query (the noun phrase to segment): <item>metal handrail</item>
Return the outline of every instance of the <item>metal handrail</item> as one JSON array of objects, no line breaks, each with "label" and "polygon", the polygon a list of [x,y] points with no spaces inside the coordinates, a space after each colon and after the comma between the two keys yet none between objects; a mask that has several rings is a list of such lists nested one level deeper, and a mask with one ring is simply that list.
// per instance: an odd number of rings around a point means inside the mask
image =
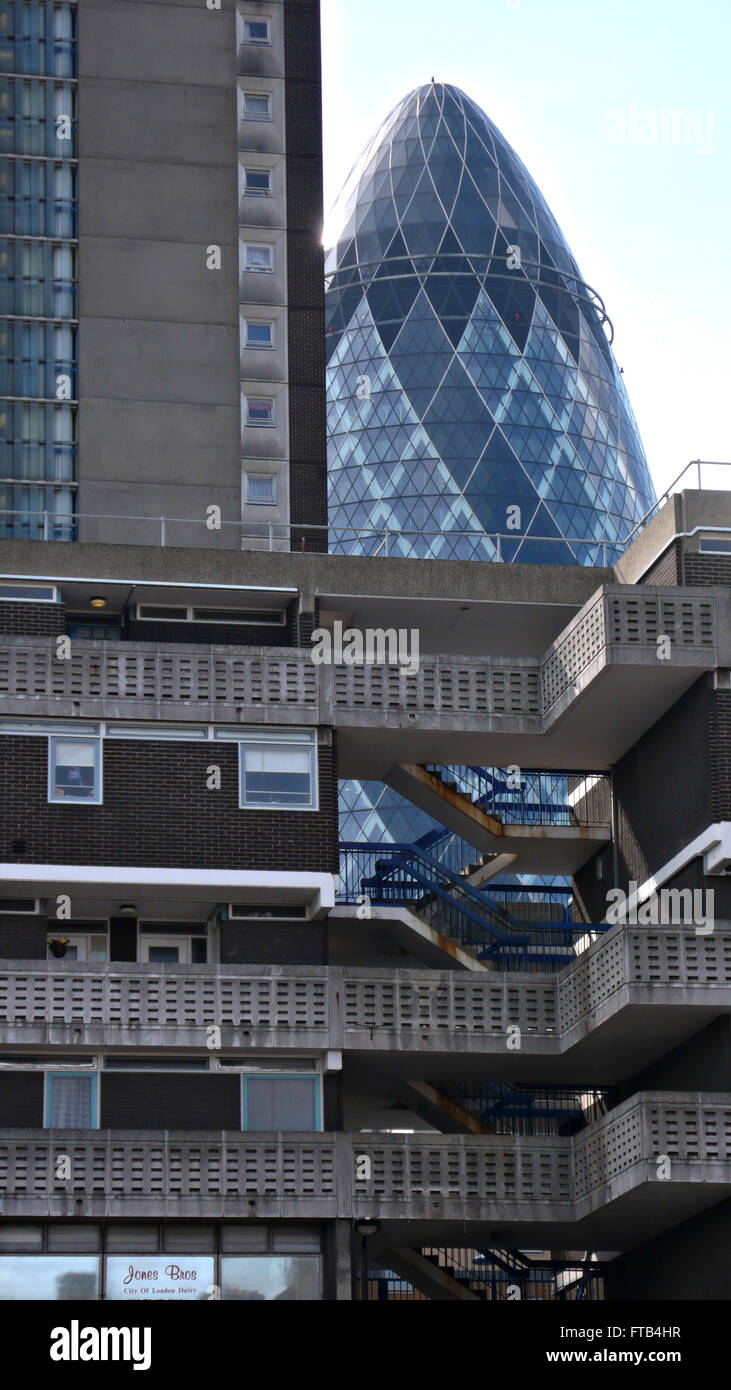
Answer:
[{"label": "metal handrail", "polygon": [[[383,553],[385,558],[412,558],[408,553],[392,556],[392,543],[402,538],[407,541],[437,539],[493,543],[496,552],[495,561],[511,563],[509,548],[534,543],[593,548],[602,555],[603,567],[610,568],[609,551],[623,551],[658,508],[671,496],[678,484],[692,468],[698,471],[698,489],[702,491],[702,468],[731,468],[731,462],[694,460],[688,463],[674,481],[624,539],[598,538],[594,536],[548,536],[510,532],[491,532],[455,530],[416,530],[352,525],[340,526],[332,524],[298,524],[282,521],[260,523],[222,520],[215,528],[203,517],[147,516],[96,513],[63,513],[40,508],[0,508],[0,525],[3,517],[22,517],[25,525],[37,525],[44,539],[53,539],[50,533],[53,528],[74,528],[82,521],[96,522],[105,521],[146,523],[160,528],[160,546],[167,545],[167,527],[174,525],[203,527],[210,534],[233,527],[239,531],[241,540],[268,540],[270,549],[275,549],[275,542],[297,542],[304,550],[309,536],[343,544],[378,543],[377,554]],[[14,479],[17,485],[58,486],[52,479]],[[78,485],[69,481],[64,486],[74,488]]]},{"label": "metal handrail", "polygon": [[[495,268],[494,263],[501,268],[506,262],[505,256],[478,252],[460,251],[425,255],[417,253],[412,256],[388,256],[385,261],[355,261],[325,272],[326,293],[337,292],[358,286],[366,288],[373,284],[379,285],[396,280],[415,279],[424,280],[457,274],[474,275],[478,280],[499,279],[568,294],[571,298],[581,301],[583,290],[586,301],[595,309],[602,325],[608,325],[610,345],[614,340],[614,328],[601,295],[597,290],[577,274],[535,262],[521,259],[521,265],[513,270]],[[433,267],[443,261],[470,262],[466,269],[438,270]],[[574,290],[564,283],[558,284],[549,279],[541,279],[541,272],[574,282]],[[389,272],[387,267],[404,261],[409,267],[395,274]],[[351,278],[336,286],[332,282],[339,276]],[[486,262],[486,269],[478,271],[474,263]],[[539,273],[535,277],[528,274],[532,269]],[[362,273],[376,267],[370,275]]]},{"label": "metal handrail", "polygon": [[644,515],[621,544],[627,546],[658,508],[675,492],[677,485],[690,470],[697,469],[698,490],[702,492],[702,468],[731,468],[731,462],[711,461],[698,459],[689,462],[661,496]]}]

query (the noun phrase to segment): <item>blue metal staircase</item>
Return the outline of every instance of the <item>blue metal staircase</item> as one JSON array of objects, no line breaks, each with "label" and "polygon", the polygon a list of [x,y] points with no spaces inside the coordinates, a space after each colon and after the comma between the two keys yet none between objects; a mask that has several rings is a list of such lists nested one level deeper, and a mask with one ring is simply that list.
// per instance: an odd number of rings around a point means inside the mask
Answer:
[{"label": "blue metal staircase", "polygon": [[553,970],[569,964],[577,954],[576,945],[606,928],[606,923],[599,926],[550,921],[523,923],[504,907],[493,906],[489,900],[417,845],[370,845],[350,841],[341,845],[341,902],[359,902],[366,896],[374,906],[405,906],[440,934],[453,940],[481,961],[492,963],[497,969],[519,971]]}]

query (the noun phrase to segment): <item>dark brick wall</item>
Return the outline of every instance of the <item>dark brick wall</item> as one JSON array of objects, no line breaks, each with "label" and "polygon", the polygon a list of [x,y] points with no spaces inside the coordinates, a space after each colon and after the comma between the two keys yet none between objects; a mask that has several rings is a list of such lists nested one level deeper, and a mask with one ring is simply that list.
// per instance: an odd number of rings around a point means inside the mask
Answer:
[{"label": "dark brick wall", "polygon": [[[0,810],[0,854],[8,862],[138,865],[296,871],[338,872],[337,776],[334,747],[319,747],[320,812],[244,811],[238,808],[238,751],[235,745],[156,743],[109,740],[104,745],[103,806],[57,805],[47,802],[47,739],[39,737],[0,737],[0,764],[5,792]],[[217,792],[206,790],[207,768],[215,763],[222,769],[222,790]],[[19,842],[26,846],[23,852],[11,847]]]},{"label": "dark brick wall", "polygon": [[100,1128],[140,1130],[178,1129],[198,1130],[241,1130],[241,1080],[239,1075],[152,1073],[139,1072],[125,1073],[104,1072],[101,1079]]},{"label": "dark brick wall", "polygon": [[323,965],[327,963],[327,925],[321,922],[289,923],[273,920],[266,922],[223,922],[220,931],[220,952],[222,964],[256,964]]},{"label": "dark brick wall", "polygon": [[39,603],[29,602],[16,602],[0,600],[0,633],[33,636],[53,636],[65,633],[65,607],[62,603],[45,602]]},{"label": "dark brick wall", "polygon": [[122,962],[137,962],[137,919],[125,915],[125,917],[110,918],[109,927],[109,953],[111,961]]},{"label": "dark brick wall", "polygon": [[727,1092],[731,1090],[731,1020],[726,1016],[716,1020],[635,1076],[618,1087],[618,1102],[628,1098],[640,1091]]},{"label": "dark brick wall", "polygon": [[711,587],[731,585],[731,556],[701,554],[697,552],[686,552],[683,559],[683,583],[689,586]]},{"label": "dark brick wall", "polygon": [[731,691],[719,691],[712,692],[709,716],[710,781],[712,821],[731,820]]},{"label": "dark brick wall", "polygon": [[731,1263],[725,1258],[714,1258],[714,1252],[728,1249],[731,1242],[731,1202],[725,1201],[672,1229],[656,1239],[639,1246],[610,1263],[607,1273],[607,1296],[609,1301],[712,1300],[731,1301]]},{"label": "dark brick wall", "polygon": [[0,1127],[4,1129],[11,1128],[41,1128],[43,1124],[43,1107],[44,1075],[41,1071],[25,1072],[10,1072],[0,1072]]},{"label": "dark brick wall", "polygon": [[[127,639],[134,642],[174,643],[186,645],[271,646],[287,647],[293,645],[296,608],[294,604],[290,604],[287,611],[285,625],[253,626],[219,624],[160,622],[131,620],[128,625]],[[245,598],[240,606],[246,607]]]},{"label": "dark brick wall", "polygon": [[[284,10],[287,166],[289,375],[290,389],[290,516],[293,527],[327,526],[327,449],[324,346],[325,336],[323,222],[321,57],[319,0],[287,0]],[[327,552],[327,534],[293,530],[291,548],[299,551],[304,536],[307,551]]]},{"label": "dark brick wall", "polygon": [[681,560],[681,550],[679,541],[675,540],[642,578],[642,584],[675,586],[682,583],[680,566]]},{"label": "dark brick wall", "polygon": [[[714,820],[727,818],[731,801],[731,762],[728,751],[728,731],[731,724],[731,693],[713,691],[710,677],[703,676],[616,765],[614,772],[617,818],[619,887],[626,888],[629,880],[643,882]],[[606,892],[613,886],[611,850],[603,859],[605,878],[597,879],[596,856],[575,877],[577,903],[583,920],[601,920],[606,910]]]},{"label": "dark brick wall", "polygon": [[47,925],[45,916],[0,914],[0,959],[44,960],[46,956]]},{"label": "dark brick wall", "polygon": [[315,600],[314,610],[300,613],[298,617],[297,626],[297,645],[310,648],[312,635],[315,628],[319,627],[320,621],[319,616],[320,608],[319,601]]}]

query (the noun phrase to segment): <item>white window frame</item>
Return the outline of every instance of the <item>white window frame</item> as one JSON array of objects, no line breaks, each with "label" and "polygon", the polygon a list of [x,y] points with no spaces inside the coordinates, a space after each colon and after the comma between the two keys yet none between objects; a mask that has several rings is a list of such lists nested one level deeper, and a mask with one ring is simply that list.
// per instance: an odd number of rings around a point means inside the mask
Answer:
[{"label": "white window frame", "polygon": [[731,553],[731,538],[719,536],[702,536],[699,540],[699,545],[698,554],[703,555],[716,555],[728,557]]},{"label": "white window frame", "polygon": [[30,916],[39,915],[40,898],[25,899],[19,898],[14,901],[32,901],[34,905],[32,908],[19,908],[6,905],[8,900],[4,900],[0,899],[0,915],[9,915]]},{"label": "white window frame", "polygon": [[[138,945],[137,958],[139,963],[146,963],[154,965],[164,965],[171,964],[188,965],[192,964],[192,937],[183,935],[156,935],[146,932],[138,932]],[[149,947],[176,947],[179,951],[179,957],[177,962],[158,962],[150,961],[149,954]]]},{"label": "white window frame", "polygon": [[[277,506],[277,474],[250,473],[246,473],[246,501],[247,505],[263,506]],[[265,480],[272,483],[272,490],[271,497],[265,499],[252,497],[250,487],[251,481],[260,481]]]},{"label": "white window frame", "polygon": [[[257,351],[273,351],[275,347],[275,324],[274,320],[255,319],[244,318],[243,322],[245,331],[244,345],[247,349]],[[265,328],[269,329],[269,342],[251,342],[249,333],[250,327]]]},{"label": "white window frame", "polygon": [[[242,31],[243,35],[242,42],[245,46],[258,47],[271,47],[272,40],[271,33],[271,18],[254,15],[242,16]],[[247,26],[252,23],[261,24],[266,25],[267,35],[266,39],[250,38],[247,34]]]},{"label": "white window frame", "polygon": [[[158,605],[145,603],[136,605],[134,620],[140,622],[152,622],[204,624],[213,623],[223,626],[228,625],[246,627],[271,626],[286,626],[286,612],[282,609],[261,609],[262,613],[268,615],[259,619],[235,617],[243,610],[231,609],[231,618],[223,619],[195,618],[195,611],[208,608],[226,612],[225,605],[221,606],[213,604],[178,605],[181,616],[173,618],[169,617],[161,618],[154,614],[142,613],[140,609],[168,609],[177,605]],[[274,619],[274,614],[281,615],[276,622]],[[255,613],[257,609],[246,610]]]},{"label": "white window frame", "polygon": [[[48,803],[57,806],[64,805],[83,806],[99,806],[103,804],[103,739],[100,733],[96,735],[80,735],[72,725],[68,732],[50,734],[48,741]],[[56,774],[56,760],[55,753],[56,745],[61,742],[73,742],[86,745],[93,744],[95,752],[94,773],[94,796],[80,798],[59,796],[55,794]]]},{"label": "white window frame", "polygon": [[[58,932],[47,929],[47,959],[52,962],[57,959],[65,959],[66,957],[54,957],[49,948],[50,940],[56,937],[66,937],[69,944],[77,947],[77,955],[74,959],[79,963],[103,964],[109,962],[110,954],[109,926],[107,922],[102,930],[95,932],[76,932],[72,929],[66,932],[61,922]],[[104,936],[106,944],[106,954],[103,961],[96,960],[92,961],[88,953],[88,946],[92,936]]]},{"label": "white window frame", "polygon": [[[248,1085],[251,1080],[287,1081],[308,1080],[314,1088],[313,1107],[313,1118],[316,1122],[315,1128],[309,1132],[320,1133],[324,1129],[324,1089],[321,1069],[317,1067],[311,1071],[291,1070],[283,1058],[281,1070],[277,1069],[258,1070],[253,1066],[242,1068],[240,1092],[241,1129],[243,1133],[266,1133],[267,1131],[249,1129],[248,1121]],[[285,1133],[294,1131],[280,1131]],[[234,1068],[225,1068],[232,1071]]]},{"label": "white window frame", "polygon": [[50,1111],[51,1093],[54,1076],[59,1075],[83,1075],[92,1077],[91,1123],[89,1127],[89,1132],[99,1130],[100,1124],[100,1106],[101,1098],[100,1073],[97,1063],[94,1068],[86,1067],[55,1066],[50,1061],[48,1066],[43,1068],[44,1072],[43,1101],[43,1128],[47,1130],[51,1128],[50,1122]]},{"label": "white window frame", "polygon": [[[0,601],[27,603],[58,603],[62,600],[57,586],[35,586],[31,583],[25,584],[20,581],[10,581],[0,580]],[[27,593],[23,596],[19,596],[19,590],[38,589],[31,597]],[[12,590],[17,588],[18,592],[3,593],[2,590]]]},{"label": "white window frame", "polygon": [[[246,413],[245,418],[246,427],[255,429],[262,428],[267,429],[272,428],[276,428],[275,407],[275,398],[262,396],[245,396]],[[250,402],[265,403],[271,408],[270,418],[266,421],[256,420],[251,421],[250,414]]]},{"label": "white window frame", "polygon": [[[261,198],[270,198],[274,196],[273,181],[273,169],[268,167],[245,165],[244,170],[243,190],[246,197]],[[249,174],[261,174],[267,176],[268,184],[267,188],[255,188],[249,187],[248,182]]]},{"label": "white window frame", "polygon": [[[313,813],[319,811],[319,764],[317,738],[316,733],[298,734],[267,734],[267,730],[263,729],[255,735],[244,735],[239,738],[239,809],[258,813],[270,811],[301,813]],[[258,749],[269,750],[273,748],[280,750],[290,749],[297,752],[305,750],[310,751],[310,802],[306,805],[294,805],[273,801],[248,803],[245,796],[246,778],[246,749]]]},{"label": "white window frame", "polygon": [[[244,121],[263,122],[271,122],[273,118],[272,113],[272,92],[265,92],[247,91],[245,90],[241,92],[242,104],[242,113]],[[252,112],[247,109],[247,101],[252,98],[262,100],[266,102],[266,111],[263,115],[261,112]]]},{"label": "white window frame", "polygon": [[[243,242],[245,255],[244,264],[244,272],[255,274],[274,274],[274,247],[272,243],[266,242],[248,242]],[[266,249],[269,253],[269,264],[265,266],[252,265],[248,263],[248,255],[249,249],[261,250]]]}]

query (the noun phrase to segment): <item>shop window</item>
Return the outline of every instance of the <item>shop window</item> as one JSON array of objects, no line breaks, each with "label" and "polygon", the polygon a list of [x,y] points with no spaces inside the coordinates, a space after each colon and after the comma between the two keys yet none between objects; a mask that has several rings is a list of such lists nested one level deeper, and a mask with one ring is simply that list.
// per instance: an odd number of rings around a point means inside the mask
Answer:
[{"label": "shop window", "polygon": [[65,1255],[5,1255],[0,1258],[0,1301],[89,1301],[99,1299],[99,1257]]},{"label": "shop window", "polygon": [[261,1255],[239,1257],[227,1256],[221,1257],[221,1292],[223,1300],[254,1301],[318,1301],[321,1297],[321,1259],[317,1256],[281,1256]]}]

